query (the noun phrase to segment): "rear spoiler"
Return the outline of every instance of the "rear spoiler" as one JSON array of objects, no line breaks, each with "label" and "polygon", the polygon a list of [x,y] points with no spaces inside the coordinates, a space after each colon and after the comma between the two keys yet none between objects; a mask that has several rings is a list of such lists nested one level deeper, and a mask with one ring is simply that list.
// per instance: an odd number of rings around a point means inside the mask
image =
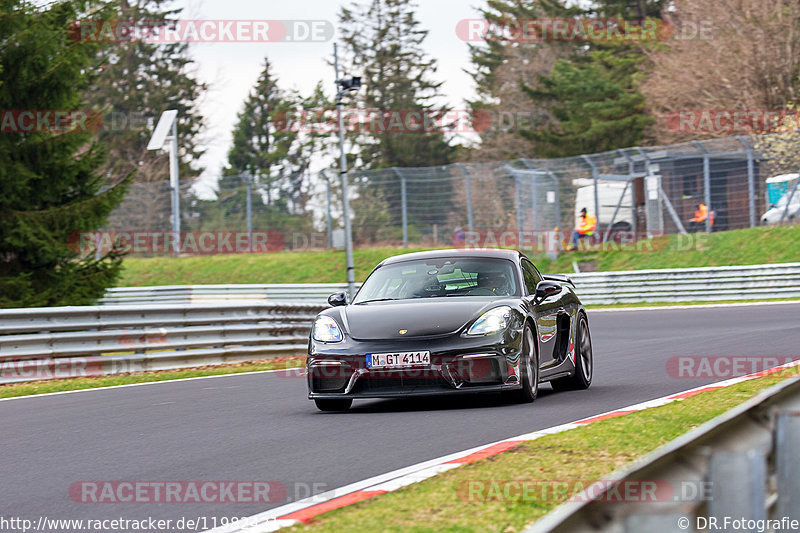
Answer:
[{"label": "rear spoiler", "polygon": [[570,284],[574,289],[575,285],[574,283],[567,275],[548,274],[542,274],[542,278],[545,280],[554,281],[564,284]]}]

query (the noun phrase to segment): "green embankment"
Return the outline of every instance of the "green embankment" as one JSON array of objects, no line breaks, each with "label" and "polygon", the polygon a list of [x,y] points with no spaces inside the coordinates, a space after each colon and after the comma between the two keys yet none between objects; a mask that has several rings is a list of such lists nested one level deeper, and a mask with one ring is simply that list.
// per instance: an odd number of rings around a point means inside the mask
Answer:
[{"label": "green embankment", "polygon": [[[800,225],[778,227],[747,229],[714,234],[674,235],[661,237],[620,248],[611,244],[607,250],[587,252],[562,253],[557,260],[549,260],[542,254],[530,254],[543,272],[573,272],[573,261],[583,268],[590,267],[599,271],[795,262],[800,261]],[[299,251],[252,255],[225,255],[172,258],[168,257],[143,258],[131,257],[125,260],[123,274],[117,286],[129,286],[258,283],[335,283],[345,281],[345,257],[343,251]],[[419,249],[378,248],[355,250],[356,280],[363,280],[375,265],[386,257]]]}]

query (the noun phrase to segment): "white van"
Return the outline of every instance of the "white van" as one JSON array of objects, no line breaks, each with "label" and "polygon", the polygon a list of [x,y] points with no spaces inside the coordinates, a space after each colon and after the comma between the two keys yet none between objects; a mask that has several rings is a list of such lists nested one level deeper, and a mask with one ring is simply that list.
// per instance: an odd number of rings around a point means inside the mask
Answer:
[{"label": "white van", "polygon": [[614,220],[613,229],[627,232],[633,228],[632,209],[632,186],[625,191],[625,182],[598,182],[599,214],[594,213],[595,209],[594,185],[582,186],[577,189],[575,201],[575,222],[577,227],[581,209],[586,208],[589,214],[597,215],[598,225],[598,230],[607,228],[611,224],[614,213],[621,198],[622,202]]}]

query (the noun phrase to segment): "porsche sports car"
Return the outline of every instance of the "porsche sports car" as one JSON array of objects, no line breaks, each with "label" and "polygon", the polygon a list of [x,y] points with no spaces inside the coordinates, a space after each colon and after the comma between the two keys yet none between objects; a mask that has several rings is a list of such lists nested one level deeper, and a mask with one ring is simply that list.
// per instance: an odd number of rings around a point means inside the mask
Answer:
[{"label": "porsche sports car", "polygon": [[349,305],[343,292],[329,296],[330,307],[316,316],[310,336],[307,364],[308,395],[321,411],[343,411],[349,409],[353,399],[406,397],[424,395],[500,392],[517,402],[531,402],[536,398],[540,382],[550,382],[555,390],[586,389],[592,382],[593,356],[587,315],[568,277],[541,274],[523,253],[506,250],[444,250],[405,254],[386,259],[373,270]]}]

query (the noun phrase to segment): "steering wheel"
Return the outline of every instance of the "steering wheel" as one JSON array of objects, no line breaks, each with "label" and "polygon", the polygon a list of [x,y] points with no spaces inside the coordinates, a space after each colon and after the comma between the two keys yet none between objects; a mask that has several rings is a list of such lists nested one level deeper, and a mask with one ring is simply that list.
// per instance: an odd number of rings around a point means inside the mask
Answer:
[{"label": "steering wheel", "polygon": [[469,291],[466,295],[485,296],[493,296],[496,294],[491,290],[484,287],[478,287]]}]

